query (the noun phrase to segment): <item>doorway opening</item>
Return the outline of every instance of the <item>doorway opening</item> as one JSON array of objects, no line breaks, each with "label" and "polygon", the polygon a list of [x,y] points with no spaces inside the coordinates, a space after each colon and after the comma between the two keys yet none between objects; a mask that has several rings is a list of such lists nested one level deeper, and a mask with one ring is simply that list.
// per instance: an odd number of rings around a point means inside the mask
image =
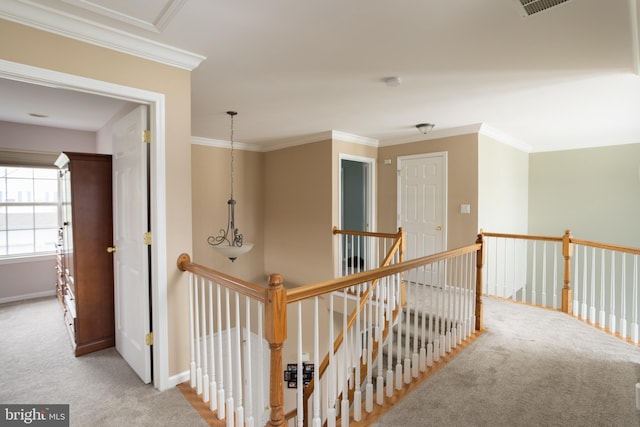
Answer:
[{"label": "doorway opening", "polygon": [[0,59],[0,78],[16,80],[32,84],[48,86],[94,94],[100,96],[113,97],[148,106],[152,139],[150,147],[150,168],[151,232],[154,237],[151,249],[151,304],[153,308],[151,321],[154,334],[154,344],[151,349],[153,361],[153,382],[155,389],[164,390],[170,387],[168,372],[168,332],[166,290],[167,286],[166,239],[166,221],[165,198],[166,191],[165,172],[165,98],[163,94],[40,68]]},{"label": "doorway opening", "polygon": [[[375,231],[375,159],[344,154],[339,154],[340,165],[339,184],[339,208],[340,222],[339,227],[344,230],[359,231]],[[339,248],[339,259],[360,271],[371,268],[372,252],[373,248],[366,247],[364,236],[359,238],[345,240]],[[346,254],[357,254],[354,259],[345,259]]]}]

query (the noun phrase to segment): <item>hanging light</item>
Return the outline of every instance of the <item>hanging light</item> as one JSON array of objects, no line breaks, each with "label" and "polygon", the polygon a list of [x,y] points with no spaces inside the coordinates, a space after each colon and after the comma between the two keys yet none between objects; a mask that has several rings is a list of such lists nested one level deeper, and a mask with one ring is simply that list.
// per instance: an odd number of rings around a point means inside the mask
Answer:
[{"label": "hanging light", "polygon": [[230,178],[230,198],[227,203],[228,205],[228,221],[226,230],[221,228],[218,236],[209,236],[207,239],[208,243],[214,247],[212,248],[233,262],[239,256],[251,250],[254,243],[248,243],[243,241],[243,235],[239,233],[239,229],[235,226],[235,208],[236,202],[233,191],[234,177],[234,117],[238,113],[234,111],[229,111],[226,113],[230,116],[231,122],[230,145],[231,145]]}]

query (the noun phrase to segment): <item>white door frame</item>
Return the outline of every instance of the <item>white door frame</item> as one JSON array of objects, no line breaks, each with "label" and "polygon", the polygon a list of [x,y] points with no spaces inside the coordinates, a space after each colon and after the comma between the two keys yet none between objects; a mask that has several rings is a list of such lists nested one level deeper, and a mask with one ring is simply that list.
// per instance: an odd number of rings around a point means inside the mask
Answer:
[{"label": "white door frame", "polygon": [[152,348],[153,366],[153,385],[159,390],[165,390],[174,384],[169,384],[168,357],[167,281],[166,215],[165,204],[166,192],[165,169],[165,98],[164,94],[92,79],[13,62],[0,59],[0,77],[38,85],[50,86],[124,100],[149,106],[150,126],[152,141],[151,145],[150,176],[151,181],[150,196],[151,231],[153,236],[153,244],[151,248],[151,266],[150,270],[152,281],[151,287],[152,323],[154,334],[154,343]]},{"label": "white door frame", "polygon": [[[347,154],[343,153],[339,153],[338,158],[338,208],[339,216],[338,221],[340,230],[343,226],[342,221],[343,216],[342,195],[343,176],[341,170],[342,160],[347,160],[365,163],[369,166],[367,176],[368,185],[367,192],[366,221],[369,226],[367,231],[375,232],[377,228],[375,207],[376,203],[376,159],[367,157]],[[339,244],[338,253],[338,259],[342,259],[342,248]],[[336,278],[339,274],[339,265],[336,265]],[[372,259],[370,255],[367,259]]]},{"label": "white door frame", "polygon": [[[397,170],[402,171],[402,160],[407,160],[420,158],[437,157],[443,157],[444,162],[443,169],[444,178],[443,205],[443,234],[443,239],[442,237],[443,246],[442,250],[447,250],[448,244],[447,240],[448,232],[448,154],[447,150],[442,152],[425,153],[403,156],[399,156],[397,159]],[[398,174],[397,183],[397,226],[401,227],[401,198],[402,194],[401,183],[401,178]]]}]

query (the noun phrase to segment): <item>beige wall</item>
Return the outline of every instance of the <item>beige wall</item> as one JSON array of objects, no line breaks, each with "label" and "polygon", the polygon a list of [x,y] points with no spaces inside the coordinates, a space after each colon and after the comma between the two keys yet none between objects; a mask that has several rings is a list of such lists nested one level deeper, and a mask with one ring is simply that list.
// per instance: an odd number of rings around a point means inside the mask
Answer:
[{"label": "beige wall", "polygon": [[529,154],[511,146],[504,144],[479,133],[479,177],[478,204],[477,208],[479,228],[491,232],[526,234],[528,227],[528,196]]},{"label": "beige wall", "polygon": [[[470,134],[378,148],[378,230],[382,232],[397,231],[397,157],[417,154],[441,152],[448,151],[448,180],[447,227],[448,231],[447,240],[449,249],[466,245],[474,242],[478,231],[478,218],[477,209],[472,208],[478,206],[478,139],[477,134]],[[466,215],[460,214],[460,207],[462,203],[472,204],[471,214]],[[392,159],[392,165],[384,165],[384,159]]]},{"label": "beige wall", "polygon": [[332,243],[333,191],[332,142],[328,140],[273,151],[265,153],[265,265],[266,273],[279,273],[283,275],[286,286],[296,286],[329,279],[333,277]]},{"label": "beige wall", "polygon": [[165,128],[166,148],[165,153],[166,189],[167,293],[169,336],[169,376],[188,369],[188,338],[184,331],[188,330],[186,308],[188,303],[186,277],[176,269],[176,259],[181,252],[191,252],[191,211],[190,152],[190,72],[40,31],[0,19],[0,30],[2,37],[0,44],[0,58],[14,62],[165,94],[166,119]]},{"label": "beige wall", "polygon": [[234,198],[237,202],[235,216],[236,225],[243,236],[245,242],[251,242],[255,245],[251,251],[232,262],[215,252],[207,242],[207,236],[218,236],[220,228],[226,228],[228,217],[228,208],[227,201],[230,195],[230,150],[202,145],[191,145],[192,159],[191,177],[193,197],[193,261],[255,284],[266,284],[264,261],[264,162],[264,154],[257,152],[234,150]]}]

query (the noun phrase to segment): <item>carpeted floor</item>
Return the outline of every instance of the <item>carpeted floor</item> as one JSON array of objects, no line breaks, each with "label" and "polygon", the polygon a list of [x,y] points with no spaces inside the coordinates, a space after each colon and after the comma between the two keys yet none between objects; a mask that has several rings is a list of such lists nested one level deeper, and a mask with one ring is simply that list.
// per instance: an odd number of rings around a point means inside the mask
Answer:
[{"label": "carpeted floor", "polygon": [[2,384],[0,388],[0,404],[70,404],[70,426],[205,426],[207,425],[176,388],[159,393],[150,385],[145,385],[113,348],[78,357],[73,356],[69,337],[63,322],[61,309],[56,299],[52,297],[41,299],[0,305],[0,376]]},{"label": "carpeted floor", "polygon": [[633,346],[562,313],[492,299],[484,298],[486,332],[417,390],[396,405],[393,409],[378,420],[377,426],[640,426],[640,414],[635,405],[635,384],[640,382],[640,348]]},{"label": "carpeted floor", "polygon": [[[640,426],[640,413],[635,406],[635,384],[640,382],[640,348],[632,346],[562,313],[485,298],[485,332],[461,353],[375,423],[380,426]],[[54,297],[32,301],[0,305],[0,379],[0,403],[69,403],[72,426],[203,426],[207,425],[175,387],[162,393],[142,383],[113,348],[76,358],[71,353],[69,338],[63,324],[59,306]]]}]

